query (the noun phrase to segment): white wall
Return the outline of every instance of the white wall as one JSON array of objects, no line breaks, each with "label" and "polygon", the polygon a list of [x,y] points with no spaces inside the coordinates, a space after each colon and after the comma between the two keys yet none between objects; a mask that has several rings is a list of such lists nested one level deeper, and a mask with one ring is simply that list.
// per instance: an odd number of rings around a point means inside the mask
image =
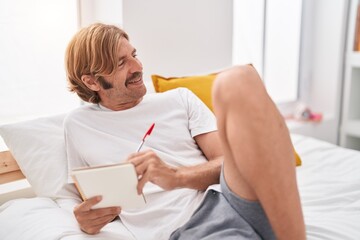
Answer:
[{"label": "white wall", "polygon": [[232,61],[232,0],[183,0],[179,1],[157,0],[123,0],[123,24],[124,30],[130,35],[130,41],[137,50],[139,59],[142,61],[144,68],[144,78],[147,82],[148,92],[153,91],[150,74],[158,74],[166,76],[179,76],[183,75],[205,73],[215,71],[231,65]]},{"label": "white wall", "polygon": [[79,101],[76,95],[68,92],[64,68],[64,55],[66,46],[78,27],[86,26],[94,22],[101,22],[119,25],[123,25],[130,35],[133,44],[138,49],[139,57],[144,64],[145,78],[149,91],[153,91],[149,74],[180,75],[203,73],[217,70],[231,65],[232,51],[232,0],[185,0],[177,1],[155,0],[85,0],[69,1],[55,0],[51,1],[43,0],[0,0],[0,29],[3,34],[0,39],[0,68],[1,72],[0,81],[0,123],[66,111],[77,106]]},{"label": "white wall", "polygon": [[79,27],[85,27],[91,24],[96,22],[100,22],[108,24],[113,24],[118,26],[122,26],[122,0],[78,0],[79,6],[78,5],[79,10],[78,12],[80,16],[79,21]]},{"label": "white wall", "polygon": [[[144,63],[144,78],[147,82],[148,89],[153,92],[150,74],[162,74],[166,76],[174,76],[201,73],[212,71],[232,65],[232,0],[199,0],[195,1],[189,0],[178,1],[156,0],[149,1],[145,0],[123,0],[123,27],[129,33],[131,43],[137,48],[140,60]],[[343,66],[343,58],[346,24],[346,7],[347,0],[332,1],[324,0],[304,0],[304,7],[305,11],[303,31],[307,31],[303,40],[301,56],[302,61],[300,78],[306,83],[300,86],[301,100],[311,107],[314,112],[322,112],[325,117],[323,122],[319,124],[310,123],[300,124],[290,124],[292,132],[302,134],[337,143]]]},{"label": "white wall", "polygon": [[[232,64],[232,0],[180,0],[176,1],[158,0],[78,0],[82,9],[81,21],[83,26],[95,21],[100,21],[122,25],[129,34],[131,42],[138,50],[139,57],[144,65],[144,76],[149,92],[153,91],[150,74],[159,74],[167,76],[194,74],[216,71]],[[21,107],[23,113],[50,112],[54,110],[53,106],[60,106],[63,110],[75,106],[77,99],[71,97],[66,88],[63,60],[63,54],[68,41],[78,26],[76,2],[36,0],[30,2],[26,0],[2,0],[0,4],[0,26],[3,34],[0,39],[0,68],[1,72],[0,81],[0,121],[16,113],[15,108]],[[320,124],[295,125],[293,132],[309,135],[332,142],[337,142],[337,137],[341,98],[341,89],[343,69],[343,52],[344,48],[347,0],[330,1],[326,0],[305,0],[306,9],[305,26],[309,31],[301,45],[305,50],[302,54],[301,77],[306,84],[300,86],[303,96],[301,100],[308,104],[315,112],[319,111],[325,113],[325,121]],[[34,92],[46,85],[56,89],[63,89],[58,93],[47,91]],[[7,96],[11,89],[17,90]],[[17,89],[25,89],[21,93]],[[28,99],[34,100],[31,104]],[[23,86],[19,87],[20,82]]]}]

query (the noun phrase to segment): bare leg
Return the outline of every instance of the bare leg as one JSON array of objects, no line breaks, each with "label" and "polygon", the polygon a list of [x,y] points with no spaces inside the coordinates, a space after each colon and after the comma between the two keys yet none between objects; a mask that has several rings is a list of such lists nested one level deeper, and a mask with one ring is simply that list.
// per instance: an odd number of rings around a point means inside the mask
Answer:
[{"label": "bare leg", "polygon": [[229,188],[236,194],[245,199],[252,200],[259,200],[278,239],[305,239],[305,229],[296,179],[294,154],[288,130],[281,115],[267,93],[259,76],[254,68],[250,65],[234,67],[218,75],[213,87],[214,108],[218,123],[219,132],[225,157],[224,164],[224,175]]}]

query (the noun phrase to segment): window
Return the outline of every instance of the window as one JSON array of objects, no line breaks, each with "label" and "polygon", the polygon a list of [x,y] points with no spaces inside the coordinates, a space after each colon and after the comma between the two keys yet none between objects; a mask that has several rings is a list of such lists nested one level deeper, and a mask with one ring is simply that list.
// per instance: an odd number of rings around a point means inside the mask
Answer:
[{"label": "window", "polygon": [[45,115],[54,114],[67,111],[79,105],[78,97],[68,91],[67,86],[64,65],[64,55],[67,44],[77,29],[77,1],[49,0],[28,1],[24,0],[6,0],[0,2],[0,29],[1,33],[0,44],[0,64],[1,68],[0,89],[0,124]]},{"label": "window", "polygon": [[276,103],[288,102],[298,100],[298,87],[300,56],[301,30],[302,0],[295,0],[291,1],[285,0],[273,0],[269,1],[263,0],[234,0],[234,29],[233,52],[233,64],[253,63],[255,67],[264,80],[266,87],[270,95]]}]

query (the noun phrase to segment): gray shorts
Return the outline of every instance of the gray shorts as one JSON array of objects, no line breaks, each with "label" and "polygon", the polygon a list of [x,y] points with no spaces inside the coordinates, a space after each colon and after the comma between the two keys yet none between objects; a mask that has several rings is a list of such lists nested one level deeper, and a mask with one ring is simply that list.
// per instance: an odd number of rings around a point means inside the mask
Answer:
[{"label": "gray shorts", "polygon": [[216,240],[224,239],[229,240],[250,239],[248,240],[269,239],[276,239],[265,213],[259,202],[245,200],[234,194],[228,187],[221,172],[220,181],[222,191],[221,193],[213,190],[209,190],[206,195],[203,202],[195,212],[187,223],[172,233],[170,240],[180,239],[189,240],[195,239]]}]

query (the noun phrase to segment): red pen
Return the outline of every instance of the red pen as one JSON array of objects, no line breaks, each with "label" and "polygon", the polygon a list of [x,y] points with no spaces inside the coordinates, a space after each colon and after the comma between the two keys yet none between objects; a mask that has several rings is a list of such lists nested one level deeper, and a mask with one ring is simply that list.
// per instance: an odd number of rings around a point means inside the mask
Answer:
[{"label": "red pen", "polygon": [[145,138],[149,135],[150,135],[155,125],[155,123],[153,123],[145,134],[142,140],[142,141],[136,151],[137,152],[139,152],[141,149],[145,141]]}]

